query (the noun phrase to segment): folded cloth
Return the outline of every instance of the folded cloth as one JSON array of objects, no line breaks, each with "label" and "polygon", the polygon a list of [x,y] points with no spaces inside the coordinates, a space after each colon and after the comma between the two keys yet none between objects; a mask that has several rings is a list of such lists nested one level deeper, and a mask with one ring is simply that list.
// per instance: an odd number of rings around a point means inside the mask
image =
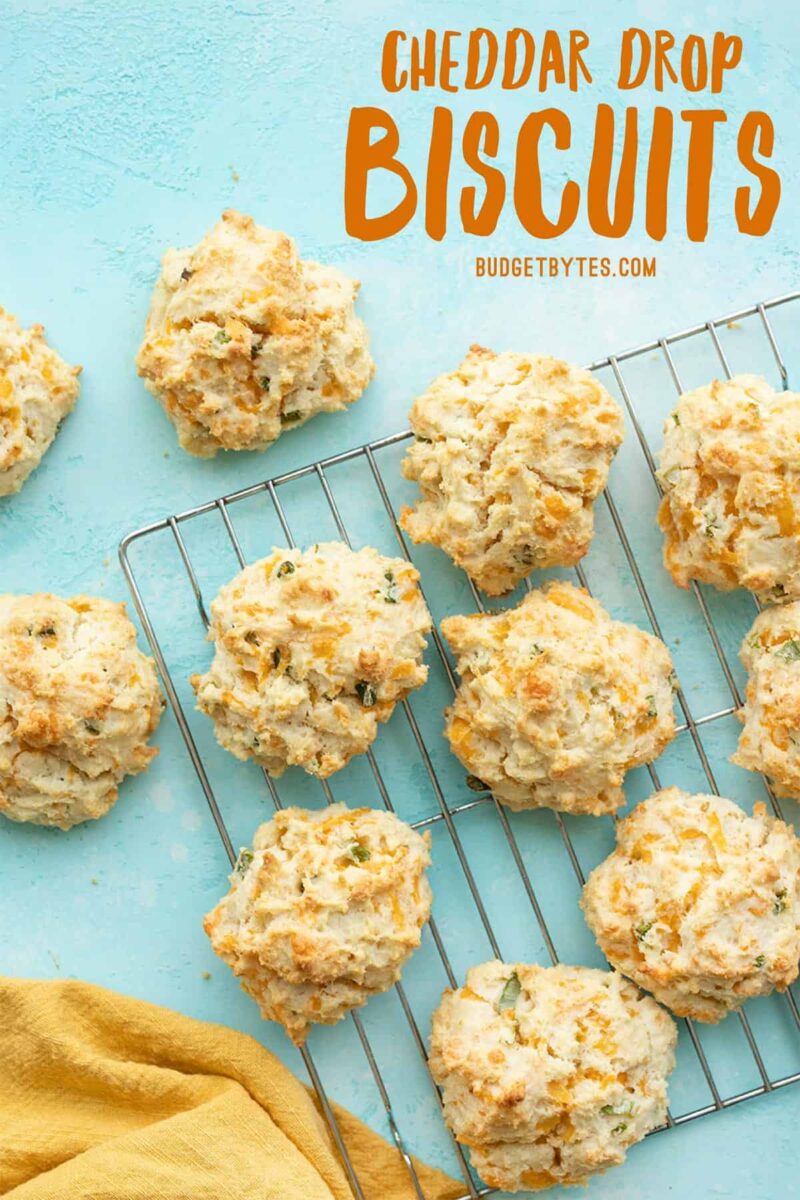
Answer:
[{"label": "folded cloth", "polygon": [[[311,1093],[275,1057],[248,1036],[82,982],[0,979],[0,1195],[29,1200],[351,1200],[352,1194],[329,1132]],[[417,1195],[398,1151],[346,1111],[336,1107],[336,1117],[367,1200],[409,1200]],[[426,1200],[451,1200],[465,1189],[439,1171],[415,1162]]]}]

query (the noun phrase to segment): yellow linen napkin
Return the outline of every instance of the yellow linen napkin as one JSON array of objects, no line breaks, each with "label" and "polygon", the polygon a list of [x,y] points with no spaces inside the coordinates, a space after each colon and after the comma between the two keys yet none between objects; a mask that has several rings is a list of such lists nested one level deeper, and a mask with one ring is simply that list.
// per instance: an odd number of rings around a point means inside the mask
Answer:
[{"label": "yellow linen napkin", "polygon": [[[29,1200],[351,1200],[351,1192],[327,1128],[308,1090],[270,1053],[248,1036],[82,982],[0,979],[0,1195]],[[409,1200],[416,1195],[397,1151],[345,1110],[335,1110],[367,1200]],[[453,1200],[465,1188],[439,1171],[416,1163],[427,1200]]]}]

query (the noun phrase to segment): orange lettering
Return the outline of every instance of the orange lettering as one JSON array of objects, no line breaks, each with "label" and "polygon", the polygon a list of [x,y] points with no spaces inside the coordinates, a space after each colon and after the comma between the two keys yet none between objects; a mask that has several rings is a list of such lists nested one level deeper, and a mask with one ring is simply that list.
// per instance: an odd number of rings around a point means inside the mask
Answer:
[{"label": "orange lettering", "polygon": [[771,158],[774,146],[774,126],[769,116],[765,112],[755,111],[746,114],[739,132],[737,147],[740,161],[761,183],[761,194],[751,212],[752,189],[746,185],[737,189],[735,197],[735,214],[739,231],[754,236],[761,236],[769,232],[780,201],[781,193],[781,180],[778,173],[755,158],[755,150],[764,157]]},{"label": "orange lettering", "polygon": [[398,92],[406,85],[409,73],[405,70],[398,71],[398,51],[399,43],[406,40],[406,36],[402,31],[394,30],[389,33],[384,42],[381,65],[381,79],[383,87],[389,92]]},{"label": "orange lettering", "polygon": [[690,133],[688,150],[686,220],[688,237],[693,241],[704,241],[707,235],[713,156],[715,126],[717,122],[725,122],[728,118],[723,110],[689,110],[681,112],[681,118],[690,125]]},{"label": "orange lettering", "polygon": [[[470,35],[464,85],[466,89],[476,89],[484,87],[492,79],[498,60],[498,44],[496,35],[490,30],[485,28],[479,28]],[[486,41],[487,53],[483,73],[479,76],[479,71],[481,60],[481,41]]]},{"label": "orange lettering", "polygon": [[645,225],[648,236],[657,241],[662,241],[667,231],[668,209],[668,189],[672,155],[674,122],[672,110],[660,106],[655,108],[647,172]]},{"label": "orange lettering", "polygon": [[[508,90],[514,90],[525,86],[529,81],[533,67],[535,54],[535,41],[529,30],[522,28],[513,28],[506,37],[504,71],[502,81],[502,88]],[[517,45],[521,40],[523,55],[519,75],[515,77],[515,73],[517,65]]]},{"label": "orange lettering", "polygon": [[[348,129],[345,157],[345,224],[348,235],[366,241],[373,241],[394,235],[405,227],[414,215],[417,205],[417,190],[408,168],[395,157],[399,146],[399,135],[396,125],[386,112],[376,107],[363,107],[352,109]],[[404,184],[405,194],[393,209],[379,217],[371,218],[366,215],[368,172],[376,169],[385,169],[398,176]],[[374,128],[383,130],[383,135],[375,142],[371,143],[371,135]]]},{"label": "orange lettering", "polygon": [[580,199],[580,187],[573,181],[568,181],[563,188],[560,210],[557,222],[551,222],[544,213],[542,205],[542,180],[539,159],[539,143],[544,126],[548,126],[553,130],[555,146],[558,150],[568,149],[571,142],[571,128],[567,115],[553,107],[529,114],[520,128],[517,146],[514,193],[515,210],[521,223],[528,233],[537,238],[547,239],[559,236],[572,226],[577,215]]},{"label": "orange lettering", "polygon": [[[640,86],[645,80],[651,56],[651,50],[650,39],[642,29],[631,27],[623,32],[621,45],[620,68],[617,85],[620,90],[631,90]],[[637,72],[633,73],[633,66],[634,46],[638,42],[640,53]]]},{"label": "orange lettering", "polygon": [[477,188],[473,186],[462,188],[460,211],[463,229],[466,233],[482,236],[491,235],[495,230],[505,199],[506,189],[505,178],[501,170],[484,162],[480,155],[484,154],[492,158],[496,157],[499,147],[499,126],[496,118],[490,112],[475,112],[470,117],[464,131],[462,146],[465,163],[485,181],[485,195],[479,209],[476,209]]},{"label": "orange lettering", "polygon": [[447,198],[452,148],[453,119],[452,112],[446,108],[437,106],[434,111],[428,163],[425,212],[425,230],[432,239],[439,241],[445,236],[447,224]]},{"label": "orange lettering", "polygon": [[630,107],[626,109],[622,151],[612,216],[610,210],[611,175],[614,150],[615,117],[613,108],[607,104],[599,104],[597,113],[594,144],[588,179],[587,206],[589,224],[593,231],[601,236],[612,238],[620,237],[627,233],[632,223],[635,197],[635,182],[638,146],[638,109]]}]

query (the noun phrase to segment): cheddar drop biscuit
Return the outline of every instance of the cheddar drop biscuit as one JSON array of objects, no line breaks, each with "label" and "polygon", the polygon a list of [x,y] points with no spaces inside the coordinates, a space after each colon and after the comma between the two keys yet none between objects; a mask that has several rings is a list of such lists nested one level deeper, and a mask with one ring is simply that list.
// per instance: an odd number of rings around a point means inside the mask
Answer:
[{"label": "cheddar drop biscuit", "polygon": [[775,392],[762,378],[742,374],[727,382],[717,381],[683,395],[666,424],[658,477],[664,492],[658,520],[665,534],[664,563],[676,584],[684,588],[694,579],[727,591],[742,586],[766,601],[800,598],[800,459],[797,452],[800,435],[800,393]]},{"label": "cheddar drop biscuit", "polygon": [[800,843],[788,825],[767,816],[763,805],[756,804],[752,818],[729,800],[707,795],[690,795],[671,787],[642,802],[617,827],[617,849],[590,874],[581,902],[588,922],[609,962],[679,1015],[716,1023],[750,997],[786,989],[797,976],[800,951]]},{"label": "cheddar drop biscuit", "polygon": [[228,893],[204,920],[214,951],[230,965],[243,987],[258,1003],[265,1018],[281,1023],[295,1043],[302,1044],[312,1023],[333,1024],[375,994],[386,991],[399,978],[402,967],[418,944],[431,907],[431,891],[424,873],[429,864],[430,834],[420,835],[389,812],[347,808],[339,803],[317,813],[294,808],[280,811],[256,832],[252,851],[242,851]]},{"label": "cheddar drop biscuit", "polygon": [[623,438],[622,411],[603,386],[588,372],[553,358],[512,353],[497,354],[475,345],[456,371],[439,376],[413,404],[409,418],[416,439],[401,467],[405,476],[419,485],[423,496],[415,508],[403,508],[399,522],[415,542],[430,542],[444,550],[490,596],[507,592],[536,568],[574,564],[587,552],[593,532],[593,503],[606,484],[610,463]]},{"label": "cheddar drop biscuit", "polygon": [[446,992],[433,1018],[430,1067],[443,1093],[445,1119],[457,1139],[470,1148],[472,1163],[485,1185],[505,1191],[536,1191],[558,1184],[585,1183],[593,1175],[622,1162],[628,1148],[666,1120],[667,1079],[675,1063],[676,1027],[666,1012],[616,972],[561,965],[550,967],[492,961],[469,970],[464,988]]},{"label": "cheddar drop biscuit", "polygon": [[380,723],[388,720],[397,702],[426,681],[428,671],[421,658],[432,622],[418,586],[419,572],[403,560],[384,557],[369,547],[354,552],[342,543],[324,543],[305,550],[275,549],[269,557],[249,566],[223,587],[213,604],[209,637],[217,646],[213,663],[205,675],[192,677],[199,708],[213,719],[218,741],[239,759],[252,758],[274,776],[280,776],[287,766],[298,765],[314,776],[327,777],[370,746]]},{"label": "cheddar drop biscuit", "polygon": [[58,354],[47,345],[41,324],[23,330],[14,317],[0,308],[0,497],[15,494],[39,464],[55,437],[61,422],[74,406],[79,392],[78,376],[82,368],[68,366]]},{"label": "cheddar drop biscuit", "polygon": [[749,770],[763,772],[771,779],[775,793],[782,797],[800,798],[800,601],[766,609],[758,616],[741,646],[740,657],[749,675],[744,708],[737,714],[744,724],[733,762]]},{"label": "cheddar drop biscuit", "polygon": [[571,584],[559,582],[530,592],[513,611],[446,618],[440,626],[456,656],[461,682],[452,706],[447,713],[446,735],[453,751],[468,771],[513,809],[547,807],[596,815],[613,812],[625,802],[622,786],[627,769],[654,760],[674,736],[673,678],[669,652],[661,641],[631,625],[612,620],[595,599]]},{"label": "cheddar drop biscuit", "polygon": [[159,721],[164,706],[153,662],[137,649],[135,631],[122,604],[87,596],[64,600],[48,593],[24,596],[0,595],[0,811],[8,818],[67,829],[81,822],[103,816],[116,802],[118,785],[125,776],[144,771],[158,751],[147,744]]},{"label": "cheddar drop biscuit", "polygon": [[137,360],[139,372],[176,427],[181,446],[196,456],[211,457],[221,450],[261,450],[274,441],[283,430],[296,427],[320,411],[340,411],[360,396],[374,373],[365,326],[353,310],[359,284],[336,269],[300,259],[294,242],[287,235],[259,226],[249,217],[228,209],[220,221],[194,248],[166,252]]}]

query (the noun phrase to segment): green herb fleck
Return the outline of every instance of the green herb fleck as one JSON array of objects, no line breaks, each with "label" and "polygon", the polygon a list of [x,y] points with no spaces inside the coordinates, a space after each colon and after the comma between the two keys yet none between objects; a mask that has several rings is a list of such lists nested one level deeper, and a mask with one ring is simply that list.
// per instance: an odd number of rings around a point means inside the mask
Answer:
[{"label": "green herb fleck", "polygon": [[514,553],[514,558],[521,566],[530,566],[546,557],[546,552],[542,547],[526,544]]},{"label": "green herb fleck", "polygon": [[669,673],[668,682],[673,692],[676,692],[680,690],[680,685],[678,677],[674,670]]},{"label": "green herb fleck", "polygon": [[397,585],[394,574],[392,570],[388,570],[384,573],[384,577],[387,581],[389,586],[384,597],[384,602],[388,604],[397,604],[398,600],[397,593]]},{"label": "green herb fleck", "polygon": [[611,1116],[633,1117],[637,1111],[637,1107],[635,1103],[631,1101],[626,1104],[607,1104],[602,1106],[600,1110],[602,1115]]},{"label": "green herb fleck", "polygon": [[262,389],[266,391],[269,390],[271,379],[271,377],[265,375],[259,378],[259,383]]},{"label": "green herb fleck", "polygon": [[754,635],[748,639],[748,644],[752,649],[757,650],[762,650],[762,644],[759,635]]},{"label": "green herb fleck", "polygon": [[244,876],[247,870],[253,861],[254,856],[252,850],[245,848],[241,848],[234,867],[234,873],[240,877]]},{"label": "green herb fleck", "polygon": [[775,656],[788,663],[791,662],[800,661],[800,640],[796,639],[792,639],[784,642],[777,648],[774,651]]},{"label": "green herb fleck", "polygon": [[231,337],[227,334],[225,330],[221,329],[215,334],[215,341],[220,344],[226,344],[231,341]]},{"label": "green herb fleck", "polygon": [[639,940],[643,940],[653,925],[653,921],[649,921],[641,924],[635,928],[636,935]]},{"label": "green herb fleck", "polygon": [[758,969],[762,969],[765,965],[766,961],[766,957],[764,954],[760,954],[755,958],[753,965]]},{"label": "green herb fleck", "polygon": [[252,360],[256,358],[263,346],[263,342],[256,342],[251,343],[250,355]]},{"label": "green herb fleck", "polygon": [[536,657],[542,655],[544,652],[543,648],[537,643],[532,643],[530,657]]},{"label": "green herb fleck", "polygon": [[650,718],[655,718],[658,716],[658,712],[654,694],[648,694],[645,698],[648,705],[646,715]]},{"label": "green herb fleck", "polygon": [[290,560],[284,560],[279,566],[276,573],[277,577],[281,578],[295,573],[296,568],[294,563]]},{"label": "green herb fleck", "polygon": [[777,915],[783,912],[787,907],[787,893],[786,889],[782,889],[775,893],[775,900],[773,904],[773,913]]},{"label": "green herb fleck", "polygon": [[672,414],[672,416],[674,421],[677,426],[681,425],[680,417],[677,411]]},{"label": "green herb fleck", "polygon": [[781,583],[777,583],[774,587],[770,589],[770,593],[775,599],[786,597],[786,587]]},{"label": "green herb fleck", "polygon": [[719,527],[718,522],[713,518],[709,518],[706,523],[704,531],[704,536],[707,538],[712,538],[715,536],[715,532]]},{"label": "green herb fleck", "polygon": [[360,681],[356,686],[356,691],[361,701],[363,707],[367,708],[375,705],[377,697],[374,687],[366,681]]},{"label": "green herb fleck", "polygon": [[254,645],[258,645],[258,635],[256,631],[250,630],[245,635],[244,640],[249,644]]},{"label": "green herb fleck", "polygon": [[37,631],[37,636],[44,638],[47,637],[53,637],[57,634],[55,628],[52,624],[47,626],[43,627]]},{"label": "green herb fleck", "polygon": [[498,1010],[501,1011],[515,1007],[521,991],[521,985],[516,972],[513,972],[506,982],[499,997],[498,1006]]},{"label": "green herb fleck", "polygon": [[86,730],[90,733],[94,735],[99,735],[100,729],[96,724],[90,721],[86,720],[84,723]]},{"label": "green herb fleck", "polygon": [[612,1135],[622,1134],[628,1127],[626,1122],[619,1122],[611,1131]]},{"label": "green herb fleck", "polygon": [[357,842],[350,846],[350,854],[355,861],[361,863],[368,861],[371,857],[371,852],[367,847]]},{"label": "green herb fleck", "polygon": [[278,647],[273,650],[272,657],[273,668],[279,667],[281,660],[281,651],[279,647]]},{"label": "green herb fleck", "polygon": [[293,423],[301,419],[301,412],[294,410],[296,411],[285,412],[281,413],[281,424],[288,424]]},{"label": "green herb fleck", "polygon": [[426,444],[432,444],[432,439],[418,434],[415,437],[415,441]]},{"label": "green herb fleck", "polygon": [[471,774],[466,776],[466,784],[469,789],[476,792],[484,792],[489,790],[484,782],[474,775]]}]

